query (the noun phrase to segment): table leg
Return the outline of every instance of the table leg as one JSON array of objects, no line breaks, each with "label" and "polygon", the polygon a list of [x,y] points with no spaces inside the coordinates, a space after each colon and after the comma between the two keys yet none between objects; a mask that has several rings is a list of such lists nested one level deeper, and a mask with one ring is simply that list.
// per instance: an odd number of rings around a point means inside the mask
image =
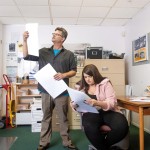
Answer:
[{"label": "table leg", "polygon": [[140,150],[144,150],[144,121],[143,112],[143,108],[141,107],[139,107],[139,136],[140,146]]}]

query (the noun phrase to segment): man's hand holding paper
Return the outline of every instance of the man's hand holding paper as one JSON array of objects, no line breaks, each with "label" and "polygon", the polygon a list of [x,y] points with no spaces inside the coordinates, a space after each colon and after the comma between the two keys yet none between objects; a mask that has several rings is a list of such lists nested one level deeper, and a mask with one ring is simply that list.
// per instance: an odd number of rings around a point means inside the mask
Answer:
[{"label": "man's hand holding paper", "polygon": [[45,89],[53,98],[56,98],[58,96],[67,89],[68,86],[67,85],[62,79],[61,81],[62,75],[61,73],[57,73],[54,69],[50,64],[48,64],[45,66],[34,75],[36,76],[34,76],[36,79]]}]

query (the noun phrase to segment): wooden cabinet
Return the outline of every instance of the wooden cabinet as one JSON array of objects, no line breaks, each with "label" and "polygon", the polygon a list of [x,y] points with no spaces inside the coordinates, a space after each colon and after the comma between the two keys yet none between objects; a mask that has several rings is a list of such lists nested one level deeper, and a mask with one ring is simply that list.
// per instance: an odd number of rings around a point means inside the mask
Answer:
[{"label": "wooden cabinet", "polygon": [[19,84],[19,83],[15,85],[16,87],[16,125],[20,125],[31,124],[31,103],[33,102],[33,98],[39,96],[39,91],[37,89],[37,84]]},{"label": "wooden cabinet", "polygon": [[39,92],[37,88],[37,84],[16,84],[16,109],[17,113],[19,111],[23,111],[21,110],[26,111],[31,110],[30,106],[33,101],[33,97],[41,96],[39,94]]},{"label": "wooden cabinet", "polygon": [[[70,108],[70,103],[69,106],[69,111],[68,116],[69,114],[68,119],[69,117],[69,123],[70,129],[81,129],[81,117],[79,113],[72,110],[71,106]],[[75,85],[80,79],[81,81],[81,78],[83,67],[78,67],[77,70],[77,72],[75,76],[69,79],[69,87],[73,88],[73,90]]]},{"label": "wooden cabinet", "polygon": [[85,65],[89,64],[93,64],[97,67],[100,72],[104,77],[108,77],[112,83],[114,88],[116,92],[116,95],[119,96],[124,96],[125,94],[125,63],[124,59],[86,59],[85,61]]}]

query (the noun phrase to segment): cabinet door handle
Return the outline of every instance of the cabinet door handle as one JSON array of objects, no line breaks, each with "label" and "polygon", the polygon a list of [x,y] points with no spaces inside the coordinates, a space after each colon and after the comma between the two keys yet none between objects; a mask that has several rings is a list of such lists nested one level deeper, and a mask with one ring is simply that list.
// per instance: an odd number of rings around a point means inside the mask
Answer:
[{"label": "cabinet door handle", "polygon": [[78,75],[74,76],[77,78],[81,78],[81,76],[76,76]]},{"label": "cabinet door handle", "polygon": [[41,108],[36,108],[36,110],[41,110]]},{"label": "cabinet door handle", "polygon": [[102,71],[108,71],[110,69],[107,67],[102,67]]},{"label": "cabinet door handle", "polygon": [[37,121],[37,123],[41,123],[41,121]]}]

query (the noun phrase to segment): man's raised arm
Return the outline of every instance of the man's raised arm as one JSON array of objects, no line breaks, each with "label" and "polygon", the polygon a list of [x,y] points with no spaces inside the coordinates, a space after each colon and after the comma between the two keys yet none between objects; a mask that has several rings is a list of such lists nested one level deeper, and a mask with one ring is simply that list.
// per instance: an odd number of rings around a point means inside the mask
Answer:
[{"label": "man's raised arm", "polygon": [[26,57],[28,54],[28,47],[27,40],[29,36],[29,32],[27,31],[26,30],[23,34],[23,57]]}]

